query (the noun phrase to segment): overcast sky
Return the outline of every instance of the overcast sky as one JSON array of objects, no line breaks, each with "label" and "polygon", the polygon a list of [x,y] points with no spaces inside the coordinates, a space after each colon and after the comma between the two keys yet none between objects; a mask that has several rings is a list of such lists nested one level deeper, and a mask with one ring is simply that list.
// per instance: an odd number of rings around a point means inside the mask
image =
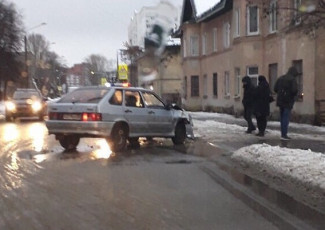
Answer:
[{"label": "overcast sky", "polygon": [[[135,10],[139,10],[144,6],[153,6],[159,3],[160,0],[12,0],[23,17],[23,21],[28,33],[38,33],[44,35],[47,40],[51,43],[50,50],[54,51],[65,59],[68,66],[84,61],[85,58],[91,54],[99,54],[111,59],[116,59],[117,49],[124,48],[122,43],[128,40],[127,34],[128,26]],[[170,0],[170,2],[176,6],[181,6],[184,0]],[[28,29],[36,26],[44,22],[48,24],[28,31]]]}]

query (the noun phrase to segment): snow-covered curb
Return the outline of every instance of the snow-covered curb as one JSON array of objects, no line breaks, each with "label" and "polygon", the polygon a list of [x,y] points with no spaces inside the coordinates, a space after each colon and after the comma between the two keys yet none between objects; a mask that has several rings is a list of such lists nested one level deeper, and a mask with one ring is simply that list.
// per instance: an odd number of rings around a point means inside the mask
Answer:
[{"label": "snow-covered curb", "polygon": [[261,180],[281,191],[288,193],[299,200],[315,207],[325,212],[325,155],[321,153],[316,153],[309,150],[289,149],[276,146],[272,146],[265,144],[256,144],[237,150],[231,157],[234,161],[238,163],[243,170],[251,176]]}]

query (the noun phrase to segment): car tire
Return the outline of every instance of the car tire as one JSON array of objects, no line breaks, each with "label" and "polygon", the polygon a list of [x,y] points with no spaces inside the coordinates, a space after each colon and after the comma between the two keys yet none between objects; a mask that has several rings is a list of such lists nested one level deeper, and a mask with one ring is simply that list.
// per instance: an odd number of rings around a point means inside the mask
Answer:
[{"label": "car tire", "polygon": [[67,136],[63,136],[63,137],[59,139],[59,141],[62,147],[67,150],[72,150],[76,149],[77,145],[79,144],[80,138],[80,137],[73,135],[69,135]]},{"label": "car tire", "polygon": [[126,149],[127,143],[127,134],[126,127],[125,129],[122,125],[118,125],[116,126],[115,126],[112,132],[111,137],[111,150],[114,152],[121,152]]},{"label": "car tire", "polygon": [[186,128],[184,123],[181,122],[177,124],[175,128],[175,135],[176,136],[172,137],[172,140],[175,145],[179,145],[184,144],[184,142],[186,138]]}]

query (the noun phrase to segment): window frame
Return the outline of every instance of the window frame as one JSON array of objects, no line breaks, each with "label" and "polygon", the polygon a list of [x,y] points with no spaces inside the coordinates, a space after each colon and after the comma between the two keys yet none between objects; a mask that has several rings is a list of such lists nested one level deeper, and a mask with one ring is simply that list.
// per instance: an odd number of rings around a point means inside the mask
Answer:
[{"label": "window frame", "polygon": [[197,75],[192,75],[191,78],[191,97],[199,97],[200,95],[200,87],[199,76]]},{"label": "window frame", "polygon": [[218,50],[218,41],[217,37],[218,33],[218,29],[217,28],[213,28],[213,52],[217,52]]},{"label": "window frame", "polygon": [[226,48],[226,49],[230,47],[230,24],[229,22],[225,22],[223,25],[223,38],[224,48]]},{"label": "window frame", "polygon": [[224,74],[224,88],[225,90],[224,95],[225,97],[229,97],[230,95],[230,73],[229,71],[225,71]]},{"label": "window frame", "polygon": [[240,8],[236,8],[234,12],[234,22],[235,26],[234,27],[234,37],[240,37]]},{"label": "window frame", "polygon": [[[247,66],[246,73],[246,75],[250,77],[252,82],[255,85],[253,86],[257,86],[258,82],[259,71],[259,67],[256,65],[250,65],[252,66]],[[250,69],[252,68],[257,68],[257,73],[253,74],[251,74]]]},{"label": "window frame", "polygon": [[[259,14],[259,10],[258,5],[248,5],[247,8],[247,35],[251,36],[252,35],[259,35],[260,31],[259,25],[260,26]],[[254,8],[252,7],[256,7],[256,15],[257,13],[256,18],[256,31],[252,31],[250,30],[251,24],[251,20],[250,22],[251,16],[251,8]]]},{"label": "window frame", "polygon": [[270,2],[270,6],[269,23],[269,33],[274,33],[276,32],[278,28],[277,15],[277,0],[273,0]]},{"label": "window frame", "polygon": [[302,3],[301,4],[301,0],[293,0],[294,16],[294,18],[293,19],[296,26],[301,24],[301,13],[299,11],[299,7],[300,7]]},{"label": "window frame", "polygon": [[202,36],[202,55],[206,55],[207,53],[207,35],[205,32]]},{"label": "window frame", "polygon": [[234,76],[235,82],[235,97],[236,97],[240,96],[241,92],[240,93],[241,85],[241,80],[240,69],[239,67],[235,67],[234,74],[235,72]]},{"label": "window frame", "polygon": [[218,98],[218,75],[217,73],[213,73],[213,77],[212,82],[213,80],[212,84],[213,82],[213,96],[216,98]]},{"label": "window frame", "polygon": [[199,36],[197,35],[194,35],[190,36],[190,54],[192,57],[196,57],[199,56]]}]

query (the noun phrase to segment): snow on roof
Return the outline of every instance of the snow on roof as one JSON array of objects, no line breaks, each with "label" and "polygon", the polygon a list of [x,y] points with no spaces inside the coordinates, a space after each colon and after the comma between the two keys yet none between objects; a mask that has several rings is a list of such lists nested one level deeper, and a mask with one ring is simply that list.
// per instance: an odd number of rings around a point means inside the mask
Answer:
[{"label": "snow on roof", "polygon": [[172,46],[181,45],[181,40],[178,38],[173,38],[170,36],[169,35],[167,42],[166,46],[167,45],[168,46]]},{"label": "snow on roof", "polygon": [[212,8],[221,1],[219,0],[194,0],[194,2],[196,10],[196,15],[197,17],[208,11],[208,10]]}]

